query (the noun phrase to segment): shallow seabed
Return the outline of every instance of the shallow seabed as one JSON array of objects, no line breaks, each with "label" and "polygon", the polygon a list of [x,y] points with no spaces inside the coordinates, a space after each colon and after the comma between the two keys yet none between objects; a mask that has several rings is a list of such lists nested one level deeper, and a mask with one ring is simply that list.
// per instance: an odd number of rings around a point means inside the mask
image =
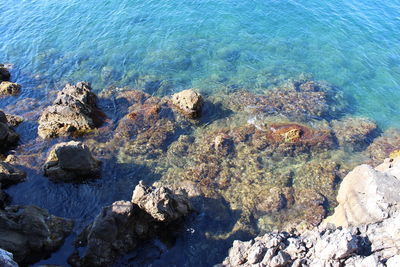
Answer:
[{"label": "shallow seabed", "polygon": [[[75,232],[66,242],[63,248],[41,263],[65,264],[71,251],[74,236],[90,223],[102,207],[120,199],[129,199],[135,185],[142,179],[149,183],[157,182],[175,187],[186,187],[194,192],[192,199],[199,212],[190,217],[173,246],[154,242],[148,244],[149,252],[121,259],[120,266],[143,266],[147,260],[162,253],[152,266],[210,266],[222,261],[234,238],[249,238],[261,232],[318,222],[320,215],[333,206],[338,183],[346,172],[361,162],[377,162],[395,148],[399,131],[387,129],[400,127],[398,103],[400,96],[400,37],[396,32],[400,27],[400,1],[293,1],[238,1],[234,0],[180,1],[78,1],[30,1],[4,0],[0,6],[0,63],[13,63],[12,80],[23,85],[21,96],[0,99],[0,109],[25,117],[25,122],[16,129],[21,135],[21,144],[13,153],[25,161],[28,180],[7,190],[13,198],[12,204],[33,204],[48,209],[53,214],[76,220]],[[55,184],[43,177],[40,168],[51,145],[64,139],[41,141],[37,138],[37,119],[44,106],[50,104],[56,93],[68,82],[75,83],[82,80],[89,81],[100,96],[100,106],[108,116],[108,121],[99,131],[82,138],[103,162],[102,178],[83,184]],[[127,114],[127,107],[118,104],[119,92],[135,89],[160,97],[191,87],[196,88],[207,97],[203,118],[198,123],[180,118],[157,118],[156,122],[145,122],[152,132],[141,140],[116,138],[116,134],[126,131],[121,119]],[[302,128],[310,137],[296,145],[290,140],[277,140],[274,136],[266,137],[271,125]],[[325,102],[310,102],[309,94],[299,87],[312,80],[326,81],[315,88],[315,92],[329,92]],[[376,122],[379,128],[365,133],[358,133],[363,121],[348,119],[355,117],[365,117]],[[254,101],[256,94],[267,95],[277,103],[281,93],[289,91],[297,91],[276,107],[264,99]],[[153,135],[166,138],[147,147],[142,142]],[[303,99],[310,110],[296,111],[298,101]],[[356,136],[346,137],[344,132],[352,127]],[[304,212],[308,206],[316,209],[315,215]],[[344,137],[342,144],[338,136]]]}]

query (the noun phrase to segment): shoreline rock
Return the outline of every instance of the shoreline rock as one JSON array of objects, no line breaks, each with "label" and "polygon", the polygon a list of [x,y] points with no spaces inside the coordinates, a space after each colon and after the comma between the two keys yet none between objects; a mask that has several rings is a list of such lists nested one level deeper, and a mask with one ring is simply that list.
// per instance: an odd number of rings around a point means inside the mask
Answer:
[{"label": "shoreline rock", "polygon": [[11,126],[8,121],[6,114],[2,111],[0,111],[0,150],[6,150],[10,148],[11,147],[16,145],[19,139],[19,136]]},{"label": "shoreline rock", "polygon": [[97,97],[92,91],[90,84],[86,82],[80,82],[75,85],[67,84],[58,94],[56,99],[51,106],[47,107],[43,112],[39,120],[38,135],[43,139],[61,136],[76,135],[81,135],[91,131],[102,123],[105,115],[96,107]]}]

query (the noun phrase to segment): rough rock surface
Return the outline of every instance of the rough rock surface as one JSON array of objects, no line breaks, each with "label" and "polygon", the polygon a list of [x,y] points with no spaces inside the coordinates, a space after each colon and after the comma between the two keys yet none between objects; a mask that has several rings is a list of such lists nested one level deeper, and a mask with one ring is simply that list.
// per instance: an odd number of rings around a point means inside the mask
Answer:
[{"label": "rough rock surface", "polygon": [[96,160],[92,155],[89,147],[81,142],[73,141],[56,144],[51,150],[44,166],[44,174],[55,181],[64,181],[64,182],[81,180],[84,178],[92,178],[98,176],[100,171],[100,161]]},{"label": "rough rock surface", "polygon": [[203,102],[201,95],[193,90],[194,89],[188,89],[183,91],[182,91],[171,96],[172,102],[182,113],[191,118],[195,118],[200,116],[202,108]]},{"label": "rough rock surface", "polygon": [[92,130],[100,124],[103,116],[101,112],[96,108],[97,97],[91,90],[89,83],[84,82],[80,82],[75,85],[67,84],[60,93],[59,91],[56,99],[51,106],[47,107],[42,114],[39,120],[38,135],[43,138],[48,138],[60,136],[75,135],[83,134]]},{"label": "rough rock surface", "polygon": [[344,266],[397,266],[400,262],[400,198],[399,194],[400,188],[400,158],[387,160],[375,169],[368,165],[362,165],[357,167],[344,178],[339,191],[338,199],[339,205],[336,209],[334,215],[326,219],[322,225],[304,233],[273,232],[246,242],[235,240],[228,256],[221,264],[215,266],[258,266]]},{"label": "rough rock surface", "polygon": [[13,95],[17,95],[20,91],[21,87],[19,84],[7,81],[4,81],[0,83],[0,95],[5,96]]},{"label": "rough rock surface", "polygon": [[365,149],[373,137],[374,132],[377,130],[377,125],[369,119],[356,117],[354,118],[350,117],[342,120],[335,120],[331,122],[333,130],[338,141],[340,145],[353,150],[357,151]]},{"label": "rough rock surface", "polygon": [[0,183],[3,187],[7,187],[11,185],[16,184],[25,180],[26,176],[26,173],[16,168],[16,167],[9,163],[5,162],[0,162]]},{"label": "rough rock surface", "polygon": [[[84,255],[80,255],[77,251],[69,258],[69,263],[74,266],[112,266],[112,263],[120,256],[135,249],[139,242],[157,236],[160,232],[167,233],[177,226],[182,218],[189,213],[189,208],[188,199],[184,196],[172,194],[170,190],[166,188],[150,188],[140,183],[135,189],[133,195],[133,200],[146,208],[144,209],[129,201],[116,201],[110,206],[104,208],[91,225],[88,226],[80,235],[77,240],[76,245],[86,247]],[[152,214],[147,213],[148,209]],[[145,204],[146,200],[150,204]]]},{"label": "rough rock surface", "polygon": [[19,136],[9,124],[6,115],[3,111],[0,111],[0,150],[8,149],[10,147],[16,145],[19,139]]},{"label": "rough rock surface", "polygon": [[13,253],[15,261],[25,264],[36,261],[47,256],[52,252],[57,250],[63,243],[64,239],[72,230],[73,225],[72,221],[49,214],[46,210],[33,206],[10,206],[0,211],[0,247]]},{"label": "rough rock surface", "polygon": [[17,126],[24,121],[23,117],[17,115],[9,114],[5,114],[9,125],[13,127],[16,127]]},{"label": "rough rock surface", "polygon": [[18,267],[18,265],[13,259],[13,254],[0,248],[0,266],[5,267]]}]

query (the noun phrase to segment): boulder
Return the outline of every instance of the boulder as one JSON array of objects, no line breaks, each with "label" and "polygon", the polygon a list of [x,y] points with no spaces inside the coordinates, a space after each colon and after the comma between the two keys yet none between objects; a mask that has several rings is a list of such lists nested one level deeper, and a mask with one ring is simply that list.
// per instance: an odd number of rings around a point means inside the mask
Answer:
[{"label": "boulder", "polygon": [[80,255],[78,251],[74,252],[69,259],[69,263],[73,266],[77,266],[81,267],[88,266],[92,267],[101,266],[112,266],[113,262],[120,256],[134,250],[141,241],[156,237],[162,233],[164,237],[171,232],[178,226],[180,221],[189,211],[189,204],[187,198],[181,195],[173,194],[168,188],[150,188],[141,183],[135,187],[132,199],[135,203],[128,201],[116,201],[110,206],[105,207],[95,219],[93,223],[86,228],[78,237],[76,241],[76,247],[85,246],[84,254]]},{"label": "boulder", "polygon": [[196,118],[200,116],[202,108],[203,102],[202,96],[198,93],[196,92],[192,89],[188,89],[183,91],[182,91],[175,94],[171,96],[172,102],[183,114],[191,118]]},{"label": "boulder", "polygon": [[4,150],[16,145],[19,139],[19,136],[9,124],[6,116],[4,112],[0,111],[0,150]]},{"label": "boulder", "polygon": [[85,82],[80,82],[75,85],[67,84],[62,91],[58,93],[57,97],[53,104],[45,109],[39,119],[38,135],[43,138],[48,138],[60,136],[75,135],[80,135],[89,132],[93,129],[101,124],[104,115],[96,108],[97,97],[91,90],[90,84]]},{"label": "boulder", "polygon": [[60,181],[64,182],[77,181],[87,178],[93,178],[98,176],[100,172],[100,167],[101,163],[93,157],[88,146],[87,146],[81,142],[73,141],[56,144],[51,150],[43,167],[45,176],[47,176],[54,181]]},{"label": "boulder", "polygon": [[15,261],[21,264],[26,264],[34,262],[48,256],[52,252],[56,251],[63,243],[65,238],[72,230],[73,222],[69,220],[51,215],[45,210],[35,206],[10,206],[0,211],[0,247],[13,253]]},{"label": "boulder", "polygon": [[399,210],[400,200],[400,180],[396,177],[400,177],[400,157],[376,168],[377,169],[365,164],[357,167],[346,176],[341,183],[337,198],[339,204],[335,209],[335,213],[326,219],[324,223],[332,223],[338,226],[353,226],[372,223],[379,222],[387,218],[393,213]]},{"label": "boulder", "polygon": [[12,96],[16,95],[20,92],[21,86],[19,84],[7,81],[4,81],[0,83],[0,95],[3,96]]},{"label": "boulder", "polygon": [[11,77],[10,72],[9,72],[7,67],[3,64],[0,64],[0,82],[5,81],[9,81],[10,77]]},{"label": "boulder", "polygon": [[0,266],[5,267],[18,267],[18,265],[13,259],[13,254],[0,248]]},{"label": "boulder", "polygon": [[25,180],[26,176],[26,173],[16,168],[16,167],[9,163],[5,162],[0,162],[0,183],[3,187],[7,187],[11,185],[19,183]]},{"label": "boulder", "polygon": [[149,187],[140,182],[135,188],[134,192],[133,190],[132,203],[137,205],[143,210],[152,216],[156,221],[168,223],[176,220],[187,215],[190,210],[190,206],[187,197],[183,195],[176,195],[169,189],[165,187]]}]

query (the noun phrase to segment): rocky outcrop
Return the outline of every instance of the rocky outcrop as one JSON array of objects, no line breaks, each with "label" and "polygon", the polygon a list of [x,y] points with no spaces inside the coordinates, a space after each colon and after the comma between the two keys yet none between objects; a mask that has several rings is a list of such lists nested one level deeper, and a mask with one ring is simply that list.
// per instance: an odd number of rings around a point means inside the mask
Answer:
[{"label": "rocky outcrop", "polygon": [[303,233],[273,232],[246,242],[234,241],[233,246],[229,251],[229,255],[220,266],[327,266],[398,266],[400,258],[400,211],[400,158],[388,159],[375,169],[368,165],[362,165],[357,167],[344,178],[337,197],[339,204],[332,216],[327,218],[319,227]]},{"label": "rocky outcrop", "polygon": [[0,266],[5,267],[18,267],[18,265],[13,259],[13,254],[0,248]]},{"label": "rocky outcrop", "polygon": [[73,224],[70,220],[54,216],[50,214],[45,210],[34,206],[10,206],[0,211],[0,247],[13,253],[15,261],[24,264],[33,262],[48,256],[51,252],[56,251],[62,245],[65,238],[72,230]]},{"label": "rocky outcrop", "polygon": [[56,144],[53,148],[52,148],[44,165],[44,174],[54,181],[62,182],[79,181],[88,178],[93,178],[99,176],[100,170],[100,161],[96,160],[92,155],[89,147],[81,142],[73,141]]},{"label": "rocky outcrop", "polygon": [[26,173],[16,168],[16,167],[9,163],[5,162],[0,162],[0,183],[3,187],[7,187],[11,185],[19,183],[25,180],[26,176]]},{"label": "rocky outcrop", "polygon": [[172,103],[185,115],[191,118],[196,118],[200,116],[202,110],[203,100],[201,95],[193,90],[194,89],[189,89],[182,91],[175,94],[171,96]]},{"label": "rocky outcrop", "polygon": [[76,251],[69,259],[70,264],[74,266],[111,266],[114,261],[120,256],[135,249],[140,241],[155,237],[160,233],[166,234],[179,224],[180,220],[189,213],[190,209],[188,200],[185,196],[174,194],[168,189],[163,187],[157,188],[148,187],[141,183],[135,188],[132,198],[134,202],[126,201],[116,201],[110,206],[104,208],[91,225],[88,226],[83,233],[81,233],[77,240],[76,245],[86,247],[84,254],[80,255]]},{"label": "rocky outcrop", "polygon": [[91,90],[90,84],[85,82],[80,82],[75,85],[67,84],[60,93],[59,91],[56,99],[51,106],[47,107],[42,114],[39,120],[38,135],[43,138],[48,138],[60,136],[75,135],[80,135],[89,132],[96,127],[100,125],[103,117],[103,114],[96,108],[97,97]]},{"label": "rocky outcrop", "polygon": [[18,134],[13,129],[8,122],[6,114],[4,112],[0,111],[0,150],[4,150],[9,148],[13,146],[18,142],[19,138]]}]

